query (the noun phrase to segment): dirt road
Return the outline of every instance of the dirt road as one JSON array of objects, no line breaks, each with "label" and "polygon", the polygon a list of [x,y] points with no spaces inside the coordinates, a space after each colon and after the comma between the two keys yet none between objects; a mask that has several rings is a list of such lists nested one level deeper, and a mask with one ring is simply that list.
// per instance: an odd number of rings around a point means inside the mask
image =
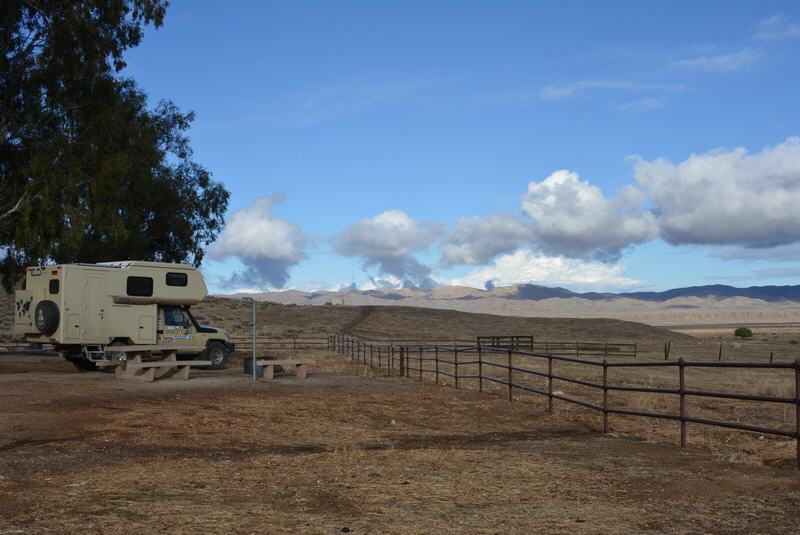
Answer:
[{"label": "dirt road", "polygon": [[705,449],[679,450],[670,443],[603,437],[596,427],[566,411],[548,417],[536,403],[511,403],[488,395],[402,380],[366,376],[362,367],[342,362],[339,357],[319,355],[320,364],[305,382],[286,375],[271,383],[252,383],[236,369],[194,373],[189,381],[164,381],[147,384],[118,381],[104,373],[79,374],[55,359],[0,356],[0,533],[150,533],[534,533],[796,533],[800,515],[800,473],[790,467],[723,463]]}]

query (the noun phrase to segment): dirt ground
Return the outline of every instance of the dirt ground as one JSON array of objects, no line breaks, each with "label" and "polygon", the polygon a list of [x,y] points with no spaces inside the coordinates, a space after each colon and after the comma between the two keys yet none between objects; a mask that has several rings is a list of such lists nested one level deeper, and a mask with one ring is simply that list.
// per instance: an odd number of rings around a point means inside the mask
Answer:
[{"label": "dirt ground", "polygon": [[286,375],[271,383],[253,383],[235,367],[222,372],[196,371],[189,381],[161,381],[150,384],[118,381],[106,373],[78,373],[54,358],[0,356],[0,533],[153,533],[536,533],[796,533],[800,514],[800,474],[789,464],[729,463],[702,445],[681,450],[671,441],[657,435],[648,441],[623,432],[601,435],[597,418],[561,405],[551,417],[540,402],[508,402],[500,397],[397,378],[381,377],[338,356],[320,353],[312,374],[305,382]]}]

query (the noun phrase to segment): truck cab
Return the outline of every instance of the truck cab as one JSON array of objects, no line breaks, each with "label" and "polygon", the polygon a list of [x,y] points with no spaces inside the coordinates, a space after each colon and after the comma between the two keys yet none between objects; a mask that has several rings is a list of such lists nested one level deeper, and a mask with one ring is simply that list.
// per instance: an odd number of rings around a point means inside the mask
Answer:
[{"label": "truck cab", "polygon": [[[158,343],[165,345],[195,347],[199,345],[206,347],[206,351],[201,355],[212,362],[211,368],[223,368],[227,359],[227,354],[234,350],[234,345],[230,341],[230,335],[225,329],[200,324],[194,317],[188,307],[176,306],[164,306],[159,308],[159,320]],[[197,352],[190,349],[183,351],[179,350],[178,355],[183,358],[198,356]]]}]

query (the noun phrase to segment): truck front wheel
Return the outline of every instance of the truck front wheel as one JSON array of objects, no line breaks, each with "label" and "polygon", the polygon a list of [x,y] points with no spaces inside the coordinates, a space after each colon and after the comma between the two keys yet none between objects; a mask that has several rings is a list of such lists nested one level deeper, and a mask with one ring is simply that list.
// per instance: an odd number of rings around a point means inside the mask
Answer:
[{"label": "truck front wheel", "polygon": [[211,362],[209,369],[224,369],[226,364],[228,355],[226,346],[219,342],[212,341],[208,343],[205,354],[205,359]]}]

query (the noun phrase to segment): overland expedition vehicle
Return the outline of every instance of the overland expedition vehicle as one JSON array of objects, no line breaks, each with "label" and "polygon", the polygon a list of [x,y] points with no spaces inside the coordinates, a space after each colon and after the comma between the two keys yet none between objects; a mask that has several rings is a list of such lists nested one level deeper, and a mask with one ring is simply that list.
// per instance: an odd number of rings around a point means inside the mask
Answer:
[{"label": "overland expedition vehicle", "polygon": [[[223,369],[229,353],[235,350],[225,329],[200,325],[190,313],[189,306],[200,302],[208,293],[201,273],[189,265],[152,262],[126,261],[93,264],[68,264],[27,268],[24,288],[15,293],[15,333],[24,335],[25,341],[36,344],[53,344],[63,357],[82,370],[97,369],[96,362],[107,360],[125,360],[125,353],[113,350],[114,345],[166,345],[193,348],[204,345],[203,359],[212,362],[211,368]],[[182,358],[187,352],[177,351]]]}]

